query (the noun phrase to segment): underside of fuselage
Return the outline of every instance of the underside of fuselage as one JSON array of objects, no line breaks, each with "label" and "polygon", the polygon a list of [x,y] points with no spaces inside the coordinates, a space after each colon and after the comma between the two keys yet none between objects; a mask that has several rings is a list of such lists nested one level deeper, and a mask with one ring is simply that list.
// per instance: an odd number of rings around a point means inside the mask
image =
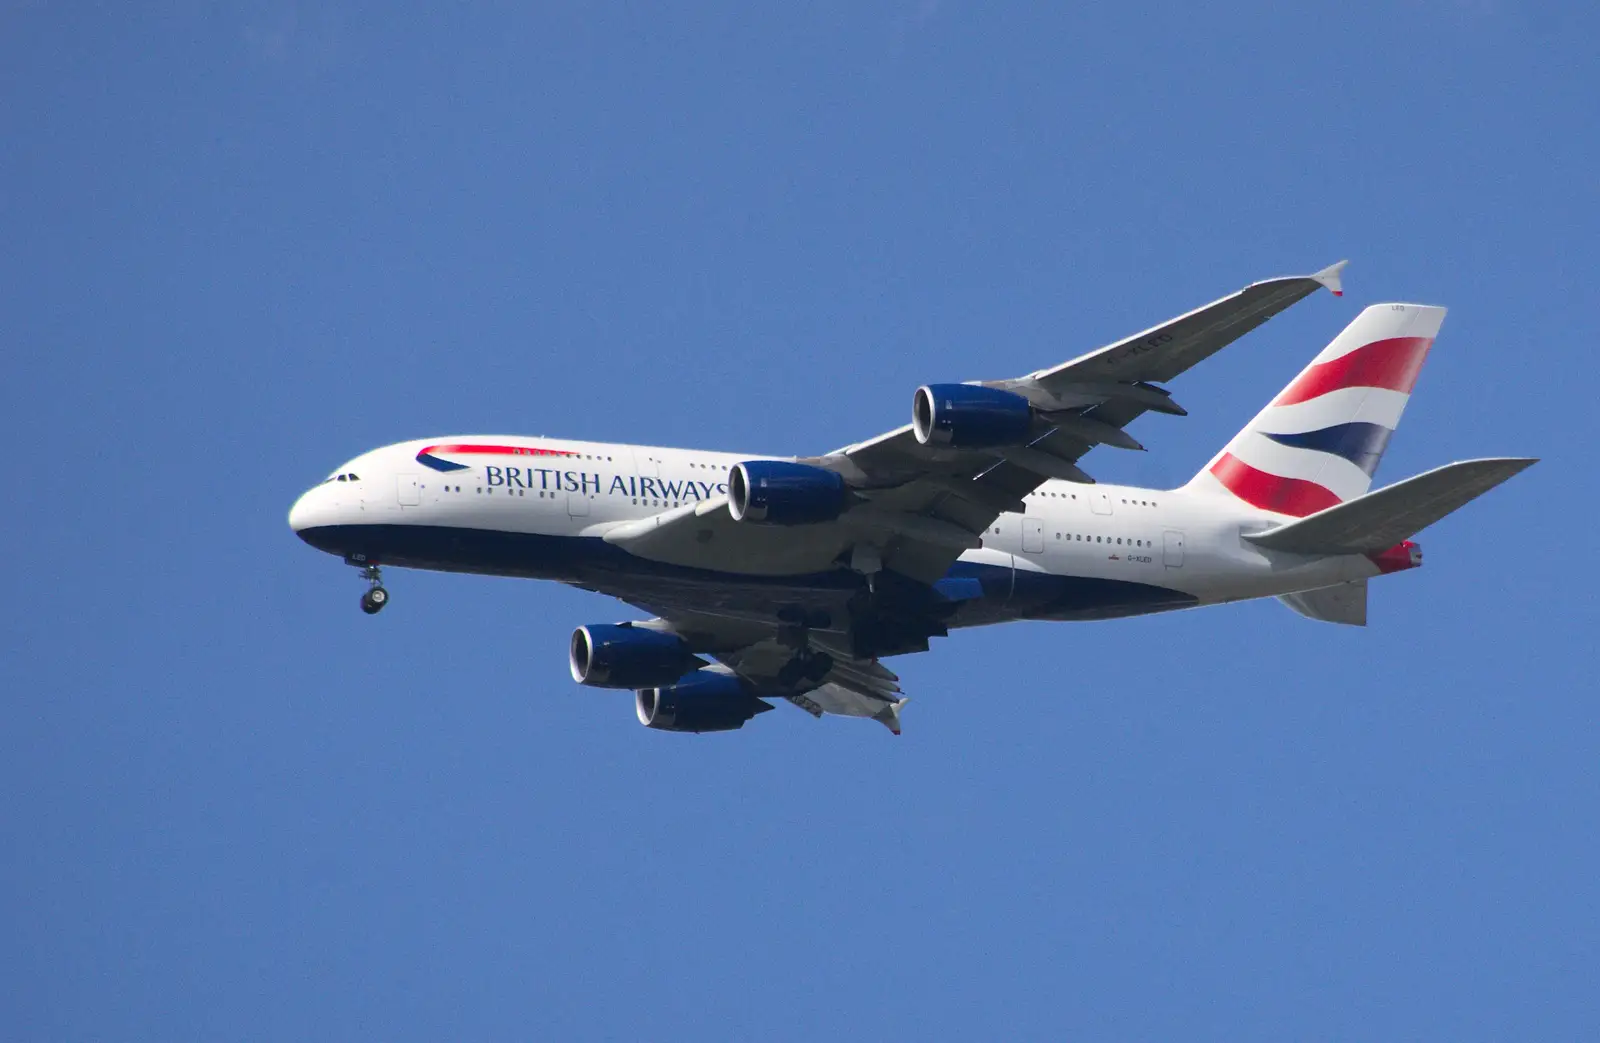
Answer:
[{"label": "underside of fuselage", "polygon": [[[355,563],[557,581],[611,596],[661,614],[685,611],[836,631],[856,631],[863,616],[891,616],[922,621],[923,638],[951,629],[1027,619],[1065,621],[1103,620],[1197,605],[1194,595],[1154,585],[1101,578],[1058,575],[981,562],[958,561],[933,589],[885,572],[870,587],[865,577],[844,567],[800,576],[751,576],[671,565],[640,559],[597,537],[562,536],[440,526],[371,524],[325,526],[301,530],[299,535],[312,546]],[[899,627],[887,647],[861,649],[865,655],[895,654],[907,628]]]}]

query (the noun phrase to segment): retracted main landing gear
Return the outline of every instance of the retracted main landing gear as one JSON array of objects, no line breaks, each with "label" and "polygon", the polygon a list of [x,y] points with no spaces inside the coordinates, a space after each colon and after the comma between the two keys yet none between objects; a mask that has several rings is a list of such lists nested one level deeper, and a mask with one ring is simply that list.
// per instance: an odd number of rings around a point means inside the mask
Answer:
[{"label": "retracted main landing gear", "polygon": [[389,594],[382,584],[379,566],[372,564],[361,566],[361,577],[369,582],[369,589],[362,594],[360,601],[362,611],[370,616],[377,613],[389,602]]},{"label": "retracted main landing gear", "polygon": [[784,622],[777,635],[778,642],[792,650],[792,656],[778,672],[776,679],[783,687],[794,687],[806,681],[813,686],[822,682],[834,665],[834,659],[825,652],[812,648],[809,639],[810,624],[815,623],[826,626],[828,621],[825,613],[817,616],[808,617],[806,613],[797,609],[780,609],[778,615]]}]

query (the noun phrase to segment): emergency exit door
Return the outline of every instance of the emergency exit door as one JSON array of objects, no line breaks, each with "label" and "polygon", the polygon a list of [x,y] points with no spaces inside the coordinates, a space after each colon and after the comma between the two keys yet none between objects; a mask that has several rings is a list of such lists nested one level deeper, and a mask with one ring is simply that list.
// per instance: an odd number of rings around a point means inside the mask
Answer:
[{"label": "emergency exit door", "polygon": [[1182,532],[1169,530],[1164,533],[1164,562],[1167,567],[1181,567],[1184,562],[1184,536]]}]

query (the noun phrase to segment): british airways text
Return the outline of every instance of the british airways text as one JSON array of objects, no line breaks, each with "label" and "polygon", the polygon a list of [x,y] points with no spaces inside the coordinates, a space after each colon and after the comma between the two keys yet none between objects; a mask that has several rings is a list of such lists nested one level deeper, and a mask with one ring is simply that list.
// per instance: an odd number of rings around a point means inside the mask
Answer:
[{"label": "british airways text", "polygon": [[607,488],[601,474],[545,468],[524,468],[508,466],[486,466],[486,486],[592,493],[606,493],[668,500],[707,499],[715,493],[726,494],[728,487],[726,483],[709,483],[690,480],[669,480],[647,476],[613,475]]}]

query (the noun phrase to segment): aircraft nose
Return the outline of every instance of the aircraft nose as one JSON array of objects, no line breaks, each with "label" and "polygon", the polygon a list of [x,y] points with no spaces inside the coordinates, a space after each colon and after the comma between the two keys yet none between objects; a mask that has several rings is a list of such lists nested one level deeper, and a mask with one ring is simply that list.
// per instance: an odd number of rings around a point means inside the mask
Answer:
[{"label": "aircraft nose", "polygon": [[314,502],[317,489],[313,489],[301,495],[292,506],[288,515],[288,522],[291,529],[297,534],[304,536],[304,531],[317,524],[316,516],[317,512]]}]

